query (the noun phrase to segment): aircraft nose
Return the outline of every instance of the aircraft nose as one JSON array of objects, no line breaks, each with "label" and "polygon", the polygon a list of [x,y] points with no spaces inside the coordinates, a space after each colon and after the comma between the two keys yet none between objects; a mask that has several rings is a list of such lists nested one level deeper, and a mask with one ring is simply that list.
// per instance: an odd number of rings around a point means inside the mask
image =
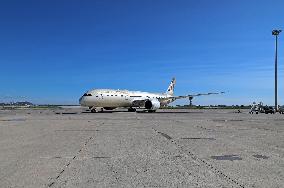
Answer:
[{"label": "aircraft nose", "polygon": [[84,94],[81,98],[80,96],[79,102],[81,106],[92,106],[92,105],[94,101],[94,100],[91,94]]}]

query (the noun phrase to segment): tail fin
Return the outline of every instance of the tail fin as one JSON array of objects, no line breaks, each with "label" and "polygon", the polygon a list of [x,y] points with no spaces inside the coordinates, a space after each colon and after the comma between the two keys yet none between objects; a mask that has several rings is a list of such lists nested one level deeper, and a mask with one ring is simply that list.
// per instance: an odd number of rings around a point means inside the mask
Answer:
[{"label": "tail fin", "polygon": [[176,83],[176,79],[174,78],[173,77],[172,81],[171,81],[169,86],[166,92],[166,94],[173,95],[174,93],[174,87]]}]

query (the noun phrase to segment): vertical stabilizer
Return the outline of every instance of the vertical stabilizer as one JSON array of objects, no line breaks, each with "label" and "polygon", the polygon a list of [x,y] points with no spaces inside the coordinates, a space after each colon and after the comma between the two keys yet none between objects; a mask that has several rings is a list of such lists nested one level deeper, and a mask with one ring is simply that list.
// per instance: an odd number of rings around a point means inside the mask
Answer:
[{"label": "vertical stabilizer", "polygon": [[173,77],[172,81],[171,81],[169,86],[166,92],[166,94],[173,95],[174,93],[174,89],[176,81],[175,77],[174,79]]}]

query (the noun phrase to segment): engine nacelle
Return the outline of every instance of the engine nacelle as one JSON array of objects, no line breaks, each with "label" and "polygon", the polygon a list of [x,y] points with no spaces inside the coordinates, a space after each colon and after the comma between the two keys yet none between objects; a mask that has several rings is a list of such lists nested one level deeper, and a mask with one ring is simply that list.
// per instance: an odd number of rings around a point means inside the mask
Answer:
[{"label": "engine nacelle", "polygon": [[149,100],[145,101],[145,108],[149,110],[156,110],[160,108],[160,106],[161,106],[159,101],[157,100]]}]

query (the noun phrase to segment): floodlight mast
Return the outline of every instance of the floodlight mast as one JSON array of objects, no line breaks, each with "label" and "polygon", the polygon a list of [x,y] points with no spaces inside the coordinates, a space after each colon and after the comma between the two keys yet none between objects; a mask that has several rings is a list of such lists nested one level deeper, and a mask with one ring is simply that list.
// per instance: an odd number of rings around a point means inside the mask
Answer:
[{"label": "floodlight mast", "polygon": [[282,30],[274,30],[272,31],[272,35],[276,36],[275,37],[275,110],[277,113],[278,109],[277,98],[278,94],[277,89],[277,68],[278,64],[277,66],[278,47],[278,36]]}]

